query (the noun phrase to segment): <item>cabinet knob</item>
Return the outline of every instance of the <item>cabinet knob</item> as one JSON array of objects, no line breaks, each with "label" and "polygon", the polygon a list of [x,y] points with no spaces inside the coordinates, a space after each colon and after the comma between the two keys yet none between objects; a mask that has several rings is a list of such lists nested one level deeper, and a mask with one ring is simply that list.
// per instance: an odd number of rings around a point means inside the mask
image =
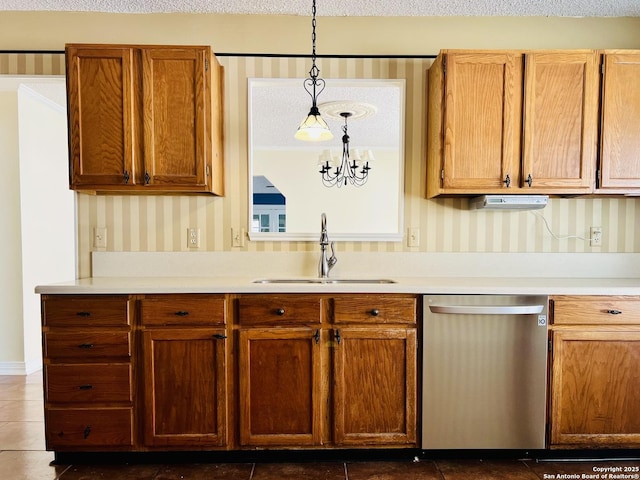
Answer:
[{"label": "cabinet knob", "polygon": [[370,313],[371,313],[371,315],[375,317],[379,315],[379,310],[377,309],[372,309]]},{"label": "cabinet knob", "polygon": [[507,174],[505,180],[503,182],[507,188],[510,188],[511,182],[510,176],[511,175]]},{"label": "cabinet knob", "polygon": [[91,432],[91,426],[87,426],[84,431],[83,433],[84,439],[87,439],[89,436]]},{"label": "cabinet knob", "polygon": [[283,316],[285,313],[285,309],[283,308],[279,308],[276,310],[276,314],[279,316]]},{"label": "cabinet knob", "polygon": [[334,337],[338,345],[340,345],[341,341],[341,334],[339,329],[336,329],[334,333]]},{"label": "cabinet knob", "polygon": [[527,187],[531,187],[533,182],[533,179],[531,174],[528,174],[527,179],[526,178],[525,183],[529,186]]},{"label": "cabinet knob", "polygon": [[622,314],[622,311],[613,309],[609,310],[607,310],[607,313],[613,315],[618,315]]}]

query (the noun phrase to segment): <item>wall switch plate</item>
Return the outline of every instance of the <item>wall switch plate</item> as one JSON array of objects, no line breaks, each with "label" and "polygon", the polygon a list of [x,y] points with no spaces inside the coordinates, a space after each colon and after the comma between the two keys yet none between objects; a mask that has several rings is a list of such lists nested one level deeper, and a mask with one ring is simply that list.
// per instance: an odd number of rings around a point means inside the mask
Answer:
[{"label": "wall switch plate", "polygon": [[244,247],[245,245],[245,239],[246,233],[244,228],[236,229],[232,228],[231,230],[232,238],[232,247]]},{"label": "wall switch plate", "polygon": [[590,229],[590,246],[595,247],[603,246],[602,245],[602,228],[600,227],[593,227],[593,225]]},{"label": "wall switch plate", "polygon": [[106,227],[94,227],[94,248],[106,248],[107,244],[107,231]]},{"label": "wall switch plate", "polygon": [[416,227],[413,227],[408,229],[408,233],[407,240],[408,247],[419,247],[420,243],[420,229]]},{"label": "wall switch plate", "polygon": [[200,246],[200,229],[196,228],[188,228],[187,231],[187,244],[188,248],[199,248]]}]

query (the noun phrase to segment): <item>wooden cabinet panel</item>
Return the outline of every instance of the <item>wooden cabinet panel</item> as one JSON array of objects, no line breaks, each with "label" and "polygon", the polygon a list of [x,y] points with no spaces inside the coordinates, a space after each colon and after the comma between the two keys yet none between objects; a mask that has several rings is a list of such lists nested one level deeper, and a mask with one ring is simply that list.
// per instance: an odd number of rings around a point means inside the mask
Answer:
[{"label": "wooden cabinet panel", "polygon": [[[593,191],[598,121],[598,89],[597,56],[593,50],[592,51],[525,53],[525,81],[522,176],[522,186],[533,191],[547,193],[576,191],[587,193]],[[531,185],[525,182],[531,177]]]},{"label": "wooden cabinet panel", "polygon": [[273,324],[279,325],[296,324],[317,324],[321,322],[322,301],[320,296],[306,295],[251,295],[244,296],[238,300],[238,316],[240,325],[250,325]]},{"label": "wooden cabinet panel", "polygon": [[67,61],[67,79],[70,143],[71,184],[80,187],[86,185],[124,185],[135,180],[135,168],[134,164],[136,137],[136,127],[133,116],[134,98],[134,57],[132,48],[112,46],[92,47],[70,46],[66,49]]},{"label": "wooden cabinet panel", "polygon": [[517,185],[520,155],[520,133],[518,128],[522,101],[522,55],[513,53],[453,53],[445,55],[446,69],[444,94],[443,161],[443,190],[450,192],[483,191],[487,189],[503,189],[508,175],[513,186]]},{"label": "wooden cabinet panel", "polygon": [[146,295],[140,302],[141,320],[143,325],[207,325],[224,324],[226,320],[226,299],[224,295],[192,294],[176,295]]},{"label": "wooden cabinet panel", "polygon": [[207,138],[206,132],[210,125],[208,119],[211,115],[210,104],[210,92],[206,76],[207,49],[203,47],[146,48],[141,50],[142,54],[143,125],[144,139],[144,162],[148,179],[146,183],[154,185],[195,185],[206,186],[208,180],[204,170],[208,164],[206,157],[208,148],[205,142]]},{"label": "wooden cabinet panel", "polygon": [[51,327],[77,327],[126,326],[130,325],[131,321],[132,301],[128,296],[82,295],[73,296],[62,295],[58,296],[44,296],[42,302],[42,317],[44,325]]},{"label": "wooden cabinet panel", "polygon": [[151,329],[143,331],[145,410],[145,444],[149,446],[179,446],[199,449],[208,446],[224,446],[227,442],[227,389],[226,335],[224,329],[206,328],[188,329]]},{"label": "wooden cabinet panel", "polygon": [[404,323],[415,324],[416,320],[417,301],[415,296],[373,295],[350,295],[346,296],[333,298],[333,321],[336,323],[373,323],[377,324],[396,323]]},{"label": "wooden cabinet panel", "polygon": [[69,409],[49,408],[45,411],[46,441],[48,450],[68,450],[70,446],[76,451],[84,449],[91,450],[106,447],[125,447],[133,445],[132,408],[77,408]]},{"label": "wooden cabinet panel", "polygon": [[640,51],[604,53],[604,74],[602,92],[601,148],[599,190],[603,193],[623,193],[640,192],[640,137],[638,133],[640,129]]},{"label": "wooden cabinet panel", "polygon": [[310,328],[252,328],[239,331],[239,384],[240,402],[239,419],[240,445],[245,446],[308,446],[321,444],[321,422],[323,411],[321,400],[323,381],[321,376],[320,339],[316,340],[316,331]]},{"label": "wooden cabinet panel", "polygon": [[86,360],[108,357],[131,357],[131,350],[130,333],[126,332],[107,332],[94,330],[84,332],[74,330],[70,332],[57,330],[44,333],[44,355],[51,359],[70,358]]},{"label": "wooden cabinet panel", "polygon": [[626,296],[556,296],[551,299],[552,319],[553,324],[565,324],[569,325],[590,324],[610,325],[615,324],[640,324],[640,297]]},{"label": "wooden cabinet panel", "polygon": [[122,364],[53,364],[45,365],[45,381],[47,401],[53,403],[114,402],[132,402],[132,372],[130,363]]},{"label": "wooden cabinet panel", "polygon": [[340,343],[334,347],[334,425],[335,443],[339,445],[416,444],[416,400],[417,365],[416,354],[417,342],[415,329],[398,327],[358,328],[340,328]]},{"label": "wooden cabinet panel", "polygon": [[604,331],[595,327],[586,327],[582,331],[572,330],[553,331],[553,359],[551,407],[551,446],[571,445],[596,447],[640,446],[640,347],[640,331]]}]

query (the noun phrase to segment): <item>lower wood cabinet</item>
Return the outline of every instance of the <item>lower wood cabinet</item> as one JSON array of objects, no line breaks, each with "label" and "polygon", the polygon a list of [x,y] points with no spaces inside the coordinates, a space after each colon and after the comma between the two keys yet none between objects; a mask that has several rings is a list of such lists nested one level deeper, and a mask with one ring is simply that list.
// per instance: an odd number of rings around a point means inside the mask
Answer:
[{"label": "lower wood cabinet", "polygon": [[[239,352],[239,440],[242,447],[332,446],[336,447],[397,446],[416,447],[416,420],[417,382],[416,297],[386,295],[371,297],[346,295],[342,297],[291,295],[265,301],[263,295],[241,296],[238,300]],[[277,319],[286,317],[286,325]]]},{"label": "lower wood cabinet", "polygon": [[313,446],[322,444],[323,374],[319,329],[288,327],[274,328],[247,328],[239,331],[239,423],[239,441],[242,446]]},{"label": "lower wood cabinet", "polygon": [[333,383],[334,444],[339,445],[411,445],[416,443],[416,358],[417,344],[415,328],[382,326],[370,328],[348,327],[335,330],[341,341],[333,347]]},{"label": "lower wood cabinet", "polygon": [[135,444],[134,399],[134,381],[132,327],[135,309],[133,297],[126,295],[42,295],[45,432],[47,449],[64,451],[129,450]]},{"label": "lower wood cabinet", "polygon": [[552,298],[551,304],[552,324],[551,329],[552,349],[550,401],[550,434],[549,443],[552,448],[571,447],[589,448],[640,447],[640,339],[640,297],[565,296]]},{"label": "lower wood cabinet", "polygon": [[224,323],[224,296],[196,295],[166,295],[162,296],[147,296],[141,300],[141,309],[143,366],[142,383],[144,394],[143,420],[144,426],[144,444],[149,447],[171,447],[195,449],[210,447],[222,447],[227,445],[227,337]]},{"label": "lower wood cabinet", "polygon": [[140,294],[136,295],[43,295],[43,333],[45,376],[45,410],[47,449],[57,451],[137,451],[396,447],[417,448],[417,297],[412,295],[357,295],[301,294],[281,295]]}]

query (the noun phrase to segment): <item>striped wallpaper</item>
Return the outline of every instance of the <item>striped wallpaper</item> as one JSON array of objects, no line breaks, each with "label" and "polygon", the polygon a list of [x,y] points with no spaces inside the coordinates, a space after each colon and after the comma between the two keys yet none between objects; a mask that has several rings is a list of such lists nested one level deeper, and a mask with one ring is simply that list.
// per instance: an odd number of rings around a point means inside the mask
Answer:
[{"label": "striped wallpaper", "polygon": [[[627,253],[640,252],[640,199],[616,197],[554,198],[544,210],[519,212],[467,211],[467,200],[463,198],[425,200],[425,73],[432,60],[409,58],[392,59],[372,58],[322,58],[317,61],[323,78],[406,78],[405,199],[404,227],[420,228],[420,247],[407,247],[406,243],[368,242],[344,242],[337,246],[339,251],[494,252],[594,252]],[[107,227],[107,251],[186,251],[186,231],[189,226],[201,229],[201,251],[292,251],[315,250],[318,246],[313,242],[246,242],[244,247],[231,247],[231,229],[247,228],[248,195],[247,144],[247,77],[283,77],[306,78],[311,63],[305,58],[251,57],[220,57],[225,73],[226,196],[222,198],[203,196],[104,196],[78,195],[78,254],[80,276],[88,276],[91,272],[92,231],[95,226]],[[0,54],[0,74],[64,74],[62,55]],[[587,239],[590,226],[603,227],[603,247],[591,248]]]}]

